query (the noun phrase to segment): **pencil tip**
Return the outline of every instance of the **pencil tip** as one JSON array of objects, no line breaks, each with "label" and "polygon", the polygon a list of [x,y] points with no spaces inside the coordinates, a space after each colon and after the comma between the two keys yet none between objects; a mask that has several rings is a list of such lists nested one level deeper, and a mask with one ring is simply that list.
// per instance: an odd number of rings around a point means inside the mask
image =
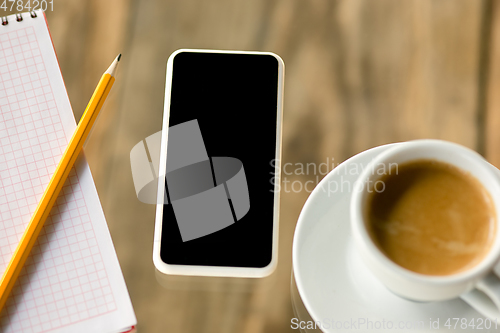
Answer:
[{"label": "pencil tip", "polygon": [[109,74],[113,77],[116,70],[116,68],[121,57],[121,54],[119,54],[113,61],[109,68],[107,69],[105,73]]}]

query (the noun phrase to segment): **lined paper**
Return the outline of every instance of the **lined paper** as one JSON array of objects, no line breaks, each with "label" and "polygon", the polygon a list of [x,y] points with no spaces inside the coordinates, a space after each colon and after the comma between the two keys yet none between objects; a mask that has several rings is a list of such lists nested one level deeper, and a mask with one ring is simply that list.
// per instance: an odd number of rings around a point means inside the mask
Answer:
[{"label": "lined paper", "polygon": [[[70,174],[0,316],[0,331],[5,332],[115,332],[122,331],[135,324],[136,320],[91,174],[83,153]],[[17,22],[14,16],[10,16],[8,25],[0,27],[0,273],[4,271],[53,173],[76,126],[43,13],[39,11],[34,19],[27,13],[23,13],[23,21]]]}]

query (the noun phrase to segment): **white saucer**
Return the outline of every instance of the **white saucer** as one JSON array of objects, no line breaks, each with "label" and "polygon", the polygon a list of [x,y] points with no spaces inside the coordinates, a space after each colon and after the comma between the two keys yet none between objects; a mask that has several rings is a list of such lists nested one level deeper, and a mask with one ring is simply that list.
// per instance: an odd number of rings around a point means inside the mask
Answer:
[{"label": "white saucer", "polygon": [[[483,328],[480,332],[497,332],[500,327],[500,317],[496,329],[494,321],[489,330],[484,327],[484,317],[460,299],[456,299],[444,302],[418,303],[403,299],[389,292],[364,265],[354,247],[351,234],[349,209],[351,192],[348,185],[352,187],[360,172],[355,172],[354,167],[366,166],[374,157],[393,145],[384,145],[361,153],[344,162],[327,175],[313,191],[303,207],[296,227],[293,244],[293,270],[298,291],[305,307],[314,321],[328,322],[341,326],[338,322],[342,322],[342,328],[322,328],[323,332],[361,332],[372,331],[365,326],[349,327],[352,319],[354,323],[361,318],[371,321],[376,326],[385,324],[386,329],[373,327],[374,332],[416,331],[421,332],[452,331],[455,322],[452,318],[466,318],[468,324],[473,318],[475,323],[483,322]],[[461,330],[459,322],[455,330],[466,332],[477,331],[469,326]],[[439,320],[439,329],[430,329],[430,321]],[[412,328],[419,322],[423,322],[424,327]],[[443,325],[450,318],[451,329]],[[339,190],[334,192],[336,183]],[[387,328],[392,321],[392,329]],[[500,267],[496,266],[497,275]],[[329,184],[332,192],[328,192]],[[341,192],[342,183],[344,187]]]}]

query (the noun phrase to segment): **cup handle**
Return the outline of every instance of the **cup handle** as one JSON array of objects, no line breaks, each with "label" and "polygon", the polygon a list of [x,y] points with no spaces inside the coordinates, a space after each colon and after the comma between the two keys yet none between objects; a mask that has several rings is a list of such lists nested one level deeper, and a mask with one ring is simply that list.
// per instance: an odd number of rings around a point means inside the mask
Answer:
[{"label": "cup handle", "polygon": [[491,272],[476,284],[476,288],[469,292],[460,296],[465,301],[472,307],[479,312],[492,320],[496,320],[500,319],[500,279],[495,273]]}]

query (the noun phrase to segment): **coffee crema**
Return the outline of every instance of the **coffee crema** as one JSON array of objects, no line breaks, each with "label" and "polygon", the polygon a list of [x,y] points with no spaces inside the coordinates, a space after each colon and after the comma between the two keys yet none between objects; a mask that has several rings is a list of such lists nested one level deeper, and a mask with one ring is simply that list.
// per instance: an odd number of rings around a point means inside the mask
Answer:
[{"label": "coffee crema", "polygon": [[415,272],[428,275],[449,275],[464,271],[475,266],[485,257],[491,247],[496,231],[496,218],[495,209],[490,195],[476,178],[452,165],[435,160],[423,159],[401,164],[379,179],[386,186],[382,192],[373,192],[368,196],[367,211],[368,230],[374,242],[385,255],[398,265]]}]

